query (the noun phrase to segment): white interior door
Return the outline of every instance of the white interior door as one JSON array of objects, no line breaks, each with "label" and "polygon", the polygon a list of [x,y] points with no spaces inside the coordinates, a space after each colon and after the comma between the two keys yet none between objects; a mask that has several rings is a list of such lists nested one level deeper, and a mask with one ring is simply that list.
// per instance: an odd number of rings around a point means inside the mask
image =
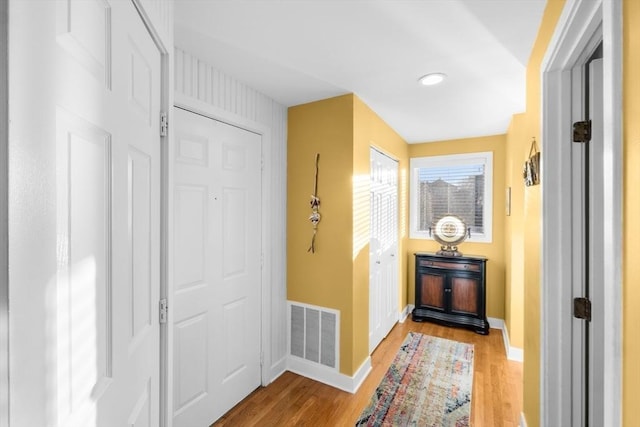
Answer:
[{"label": "white interior door", "polygon": [[59,13],[60,105],[57,116],[58,146],[58,243],[60,263],[57,292],[58,322],[58,417],[60,425],[88,426],[113,426],[118,425],[157,426],[159,422],[159,335],[158,307],[160,278],[160,143],[161,55],[131,1],[113,2],[109,7],[103,2],[70,1],[59,4]]},{"label": "white interior door", "polygon": [[[56,2],[23,2],[13,10],[40,20],[41,27],[30,29],[50,44],[22,46],[29,54],[50,62],[53,68],[40,69],[41,77],[28,83],[40,91],[41,103],[52,106],[51,115],[38,115],[40,105],[32,105],[36,112],[31,119],[33,128],[42,126],[43,134],[29,141],[32,158],[13,158],[16,171],[55,170],[44,192],[45,209],[33,211],[27,228],[18,214],[13,216],[11,226],[14,231],[12,297],[12,350],[11,425],[102,426],[157,426],[159,422],[159,327],[157,310],[160,281],[160,142],[161,56],[132,1],[73,0]],[[14,190],[16,207],[29,202],[30,189]],[[29,314],[36,310],[46,313],[46,324],[40,324]],[[37,274],[49,275],[50,281],[31,280]],[[54,84],[48,87],[41,82],[53,75]],[[31,242],[30,252],[20,248],[21,242]],[[26,94],[30,91],[18,83],[14,89]],[[21,118],[17,117],[15,132],[21,132]],[[43,130],[55,127],[55,139]],[[39,372],[38,376],[23,375],[29,372]],[[55,236],[52,246],[46,236]],[[48,149],[54,155],[47,159]]]},{"label": "white interior door", "polygon": [[369,352],[373,351],[394,326],[398,319],[399,296],[398,275],[398,259],[397,255],[398,243],[398,162],[371,147],[371,160],[370,175],[371,181],[370,206],[370,238],[369,335]]},{"label": "white interior door", "polygon": [[174,425],[178,427],[195,426],[208,426],[260,385],[261,273],[261,137],[251,132],[177,108],[175,112],[174,201],[174,312],[173,323],[174,339],[173,394]]}]

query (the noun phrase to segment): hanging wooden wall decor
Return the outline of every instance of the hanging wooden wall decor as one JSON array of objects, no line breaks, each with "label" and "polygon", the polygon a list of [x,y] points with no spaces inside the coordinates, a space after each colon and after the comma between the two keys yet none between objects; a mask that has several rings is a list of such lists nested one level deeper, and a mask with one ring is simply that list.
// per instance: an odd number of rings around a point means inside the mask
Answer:
[{"label": "hanging wooden wall decor", "polygon": [[540,180],[540,153],[538,150],[535,138],[533,136],[532,141],[530,148],[529,156],[525,163],[523,170],[523,175],[524,181],[526,186],[531,186],[539,184]]},{"label": "hanging wooden wall decor", "polygon": [[308,252],[315,253],[315,241],[319,222],[321,217],[319,212],[320,200],[317,196],[318,182],[319,158],[319,153],[316,153],[315,160],[315,171],[314,192],[311,196],[310,205],[312,212],[308,219],[312,222],[313,230],[313,234],[310,247],[308,248]]}]

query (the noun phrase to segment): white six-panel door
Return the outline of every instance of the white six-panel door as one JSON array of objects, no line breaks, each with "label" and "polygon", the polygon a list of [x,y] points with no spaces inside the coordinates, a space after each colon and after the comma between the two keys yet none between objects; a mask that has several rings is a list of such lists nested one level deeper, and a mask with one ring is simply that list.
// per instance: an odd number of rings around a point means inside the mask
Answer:
[{"label": "white six-panel door", "polygon": [[59,106],[57,114],[57,186],[59,267],[57,285],[58,422],[66,426],[157,426],[159,422],[159,328],[157,309],[159,297],[160,203],[160,141],[159,124],[161,91],[160,54],[132,2],[79,1],[59,2],[58,10]]},{"label": "white six-panel door", "polygon": [[397,196],[398,178],[398,162],[372,148],[371,155],[370,178],[371,182],[370,199],[370,240],[369,333],[369,352],[373,351],[394,326],[398,319],[399,294],[398,279],[398,200]]},{"label": "white six-panel door", "polygon": [[173,204],[173,267],[174,308],[173,325],[174,342],[173,391],[173,414],[175,427],[208,426],[260,385],[261,251],[261,137],[251,132],[180,109],[175,108],[175,138]]}]

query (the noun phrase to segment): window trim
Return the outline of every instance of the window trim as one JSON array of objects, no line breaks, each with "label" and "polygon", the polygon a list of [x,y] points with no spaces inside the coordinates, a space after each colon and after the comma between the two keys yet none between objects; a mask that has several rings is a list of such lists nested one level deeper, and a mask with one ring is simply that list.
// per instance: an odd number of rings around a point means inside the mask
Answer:
[{"label": "window trim", "polygon": [[410,158],[410,172],[409,195],[410,216],[409,221],[409,237],[413,239],[434,240],[427,231],[421,231],[417,229],[418,223],[418,205],[417,201],[418,195],[418,175],[417,171],[419,168],[432,167],[453,166],[484,163],[485,167],[484,210],[484,234],[474,233],[465,242],[492,243],[493,205],[493,152],[488,151],[486,152],[480,152],[446,155],[418,157]]}]

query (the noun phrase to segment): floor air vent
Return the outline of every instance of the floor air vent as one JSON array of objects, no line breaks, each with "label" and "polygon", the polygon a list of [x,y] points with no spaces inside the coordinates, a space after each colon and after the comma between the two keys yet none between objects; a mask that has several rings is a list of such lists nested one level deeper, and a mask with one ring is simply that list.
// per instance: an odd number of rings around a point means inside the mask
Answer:
[{"label": "floor air vent", "polygon": [[318,364],[337,369],[338,334],[339,322],[339,312],[335,310],[293,302],[289,302],[290,324],[290,354]]}]

